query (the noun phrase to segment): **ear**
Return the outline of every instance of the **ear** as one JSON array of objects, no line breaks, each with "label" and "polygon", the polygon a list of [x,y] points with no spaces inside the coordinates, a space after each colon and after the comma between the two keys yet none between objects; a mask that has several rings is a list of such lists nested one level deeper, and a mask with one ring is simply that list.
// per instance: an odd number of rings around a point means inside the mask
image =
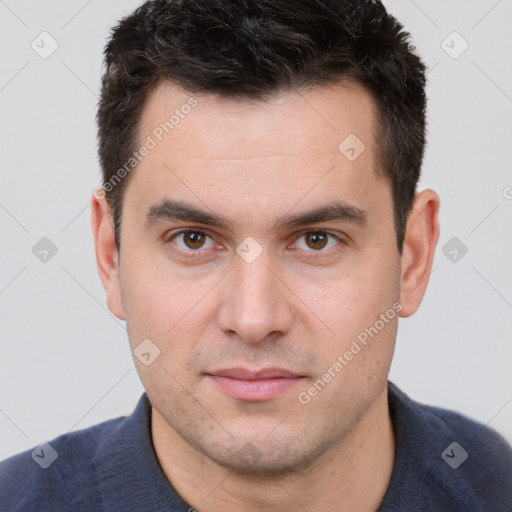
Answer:
[{"label": "ear", "polygon": [[435,250],[439,236],[439,211],[440,201],[438,195],[432,190],[428,189],[416,194],[412,209],[407,222],[403,251],[401,259],[401,287],[400,302],[403,307],[399,314],[402,317],[407,317],[416,312],[423,298],[429,279],[432,267]]},{"label": "ear", "polygon": [[118,251],[115,243],[114,224],[111,212],[103,190],[97,188],[92,195],[91,202],[91,218],[95,247],[96,261],[99,275],[107,296],[107,304],[110,311],[121,320],[125,319],[121,298],[120,287],[120,281],[118,261]]}]

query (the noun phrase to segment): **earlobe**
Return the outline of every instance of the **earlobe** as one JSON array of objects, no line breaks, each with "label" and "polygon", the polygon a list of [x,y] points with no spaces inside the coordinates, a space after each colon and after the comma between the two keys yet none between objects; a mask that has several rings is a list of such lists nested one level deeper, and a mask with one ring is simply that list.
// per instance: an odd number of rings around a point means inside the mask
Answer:
[{"label": "earlobe", "polygon": [[91,218],[95,247],[96,260],[98,272],[107,296],[107,304],[109,309],[114,315],[123,320],[125,319],[122,305],[120,289],[119,274],[119,257],[117,248],[115,243],[114,226],[111,212],[107,201],[105,197],[98,197],[94,192],[91,201]]},{"label": "earlobe", "polygon": [[401,288],[400,301],[403,306],[399,316],[404,317],[412,315],[418,308],[425,293],[432,267],[435,250],[439,236],[439,211],[440,201],[438,195],[432,190],[428,189],[416,194],[412,210],[408,219],[401,261]]}]

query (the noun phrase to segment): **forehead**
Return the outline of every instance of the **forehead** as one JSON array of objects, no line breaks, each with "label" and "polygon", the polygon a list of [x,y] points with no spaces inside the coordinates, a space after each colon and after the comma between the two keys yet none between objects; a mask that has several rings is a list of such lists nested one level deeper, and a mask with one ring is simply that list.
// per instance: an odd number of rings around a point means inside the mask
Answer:
[{"label": "forehead", "polygon": [[322,87],[306,91],[293,90],[280,93],[264,101],[226,99],[214,94],[194,94],[169,84],[162,84],[149,96],[141,117],[138,131],[140,145],[151,139],[152,148],[138,165],[127,192],[136,193],[136,201],[141,205],[155,202],[172,192],[197,201],[212,197],[227,210],[230,204],[241,206],[240,198],[245,197],[264,208],[270,200],[274,206],[279,195],[281,208],[289,207],[303,195],[305,203],[320,204],[323,196],[347,200],[365,209],[376,186],[388,188],[376,173],[375,143],[376,111],[372,96],[363,88],[353,83]]},{"label": "forehead", "polygon": [[[245,99],[231,99],[211,94],[194,94],[169,84],[161,84],[149,95],[140,120],[139,135],[143,136],[163,130],[168,139],[180,137],[180,151],[193,155],[206,155],[210,158],[244,158],[283,154],[295,154],[303,157],[313,153],[331,153],[347,135],[352,134],[363,140],[368,149],[372,149],[376,109],[371,95],[361,86],[352,82],[320,87],[308,90],[293,89],[276,94],[264,101]],[[215,144],[208,143],[213,136]],[[221,138],[220,134],[230,136]]]}]

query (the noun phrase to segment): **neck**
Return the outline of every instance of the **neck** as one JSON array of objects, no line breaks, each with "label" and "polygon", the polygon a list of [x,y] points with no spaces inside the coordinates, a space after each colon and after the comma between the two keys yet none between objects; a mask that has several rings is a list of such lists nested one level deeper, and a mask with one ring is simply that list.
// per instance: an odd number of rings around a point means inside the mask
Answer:
[{"label": "neck", "polygon": [[153,407],[152,412],[152,434],[156,455],[165,475],[178,494],[189,504],[200,511],[217,512],[250,512],[264,510],[271,512],[283,512],[291,510],[300,510],[328,512],[332,511],[341,512],[357,510],[361,512],[373,512],[377,510],[389,485],[394,461],[395,443],[387,399],[387,386],[363,417],[347,436],[328,452],[324,453],[313,465],[294,474],[276,478],[252,477],[248,475],[238,475],[220,466],[185,442],[165,421]]}]

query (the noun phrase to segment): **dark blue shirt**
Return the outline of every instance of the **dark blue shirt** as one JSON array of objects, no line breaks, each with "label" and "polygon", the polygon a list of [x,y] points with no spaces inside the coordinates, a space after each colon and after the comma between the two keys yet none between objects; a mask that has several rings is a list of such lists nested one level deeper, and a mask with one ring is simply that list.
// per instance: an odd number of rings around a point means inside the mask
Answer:
[{"label": "dark blue shirt", "polygon": [[[85,512],[135,512],[178,511],[187,512],[191,509],[174,490],[164,475],[155,456],[151,438],[151,406],[145,393],[131,416],[111,420],[90,428],[61,436],[32,450],[13,456],[0,464],[0,512],[58,512],[62,511]],[[389,382],[389,406],[397,443],[395,462],[390,484],[378,512],[479,512],[512,512],[512,451],[505,441],[494,431],[455,412],[423,405],[414,401]]]}]

